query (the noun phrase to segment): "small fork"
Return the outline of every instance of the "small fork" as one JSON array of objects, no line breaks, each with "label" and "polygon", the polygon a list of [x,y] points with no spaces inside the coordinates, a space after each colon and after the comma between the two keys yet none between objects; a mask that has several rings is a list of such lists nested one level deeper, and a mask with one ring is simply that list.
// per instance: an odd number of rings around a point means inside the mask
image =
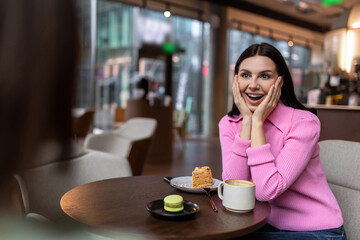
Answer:
[{"label": "small fork", "polygon": [[212,208],[214,212],[218,212],[218,210],[212,198],[211,199],[210,190],[211,192],[210,188],[203,188],[203,189],[206,193],[206,194],[208,197],[210,201]]}]

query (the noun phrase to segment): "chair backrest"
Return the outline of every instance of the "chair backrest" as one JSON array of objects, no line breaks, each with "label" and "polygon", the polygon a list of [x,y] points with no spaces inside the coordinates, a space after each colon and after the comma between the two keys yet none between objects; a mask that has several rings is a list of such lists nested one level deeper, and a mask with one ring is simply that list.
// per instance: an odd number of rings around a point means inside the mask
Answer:
[{"label": "chair backrest", "polygon": [[348,240],[354,240],[359,238],[360,234],[360,230],[359,226],[360,222],[360,210],[359,206],[360,200],[360,143],[356,142],[340,140],[325,140],[319,142],[320,148],[320,157],[329,185],[333,192],[339,204],[343,214],[345,228]]},{"label": "chair backrest", "polygon": [[132,171],[133,175],[141,175],[145,162],[149,155],[151,150],[151,147],[157,124],[156,119],[146,118],[134,118],[128,120],[120,129],[95,135],[89,135],[84,142],[84,147],[87,148],[110,153],[123,157],[128,158]]},{"label": "chair backrest", "polygon": [[89,131],[93,122],[94,117],[94,113],[95,113],[94,109],[86,109],[82,115],[73,117],[73,132],[74,138],[78,139],[81,138],[85,138]]},{"label": "chair backrest", "polygon": [[171,100],[169,106],[150,106],[149,101],[146,100],[130,99],[127,101],[127,105],[125,113],[125,118],[127,121],[134,118],[143,117],[156,119],[158,127],[156,129],[152,143],[150,154],[147,160],[149,162],[158,164],[159,163],[167,163],[172,160],[173,154],[173,131],[171,131],[173,124],[173,103]]},{"label": "chair backrest", "polygon": [[91,134],[87,136],[84,142],[84,147],[88,149],[91,149],[100,151],[114,154],[128,159],[129,154],[133,143],[133,139],[126,138],[119,136],[112,131],[110,132],[106,132],[99,134]]},{"label": "chair backrest", "polygon": [[147,158],[148,158],[150,153],[153,140],[153,137],[142,139],[133,141],[131,149],[129,154],[128,157],[129,162],[134,176],[138,176],[142,174],[143,169]]},{"label": "chair backrest", "polygon": [[121,108],[117,107],[116,109],[115,107],[115,111],[114,120],[116,122],[124,122],[125,120],[125,108]]},{"label": "chair backrest", "polygon": [[32,213],[40,214],[53,221],[58,221],[66,218],[60,207],[60,199],[67,191],[77,186],[91,182],[111,178],[131,176],[132,174],[128,160],[117,156],[102,152],[90,150],[86,150],[85,154],[68,160],[53,162],[43,165],[32,167],[15,174],[15,178],[19,186],[23,202],[25,214]]},{"label": "chair backrest", "polygon": [[128,138],[134,140],[138,140],[148,138],[153,136],[155,132],[157,124],[157,122],[155,119],[151,118],[136,117],[128,120],[122,125],[120,129],[115,130],[114,133],[124,138]]}]

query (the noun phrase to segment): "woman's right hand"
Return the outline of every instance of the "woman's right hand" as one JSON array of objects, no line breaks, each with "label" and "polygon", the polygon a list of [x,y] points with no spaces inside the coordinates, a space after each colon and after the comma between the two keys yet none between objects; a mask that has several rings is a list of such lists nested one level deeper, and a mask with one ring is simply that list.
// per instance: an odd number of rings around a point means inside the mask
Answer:
[{"label": "woman's right hand", "polygon": [[232,89],[234,97],[234,101],[241,114],[243,118],[242,122],[242,126],[241,130],[239,134],[240,138],[244,139],[245,140],[250,140],[251,138],[251,133],[252,117],[252,113],[245,102],[245,101],[241,95],[240,89],[240,85],[238,81],[238,75],[235,75],[233,84]]},{"label": "woman's right hand", "polygon": [[252,115],[252,113],[246,104],[242,96],[241,95],[240,88],[238,80],[238,75],[235,75],[234,78],[233,87],[232,85],[232,90],[234,97],[234,101],[241,114],[244,119],[251,119]]}]

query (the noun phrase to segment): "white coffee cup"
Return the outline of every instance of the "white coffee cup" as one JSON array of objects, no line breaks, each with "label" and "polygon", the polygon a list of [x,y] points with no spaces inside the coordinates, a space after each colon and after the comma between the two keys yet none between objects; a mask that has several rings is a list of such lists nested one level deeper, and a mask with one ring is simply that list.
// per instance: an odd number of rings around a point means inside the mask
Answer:
[{"label": "white coffee cup", "polygon": [[223,205],[227,210],[235,212],[248,212],[255,208],[255,184],[251,181],[236,179],[232,179],[230,180],[222,181],[218,186],[218,194],[219,198],[223,201]]}]

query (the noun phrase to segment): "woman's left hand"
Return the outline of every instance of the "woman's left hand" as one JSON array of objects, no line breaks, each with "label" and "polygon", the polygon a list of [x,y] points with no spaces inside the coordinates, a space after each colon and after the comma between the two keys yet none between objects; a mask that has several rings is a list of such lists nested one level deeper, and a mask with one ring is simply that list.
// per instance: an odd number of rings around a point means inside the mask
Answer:
[{"label": "woman's left hand", "polygon": [[265,98],[253,113],[253,121],[258,121],[262,123],[263,123],[268,116],[274,109],[276,107],[281,95],[281,90],[283,82],[282,76],[279,76],[276,81],[274,85],[272,86],[271,87],[266,97]]}]

